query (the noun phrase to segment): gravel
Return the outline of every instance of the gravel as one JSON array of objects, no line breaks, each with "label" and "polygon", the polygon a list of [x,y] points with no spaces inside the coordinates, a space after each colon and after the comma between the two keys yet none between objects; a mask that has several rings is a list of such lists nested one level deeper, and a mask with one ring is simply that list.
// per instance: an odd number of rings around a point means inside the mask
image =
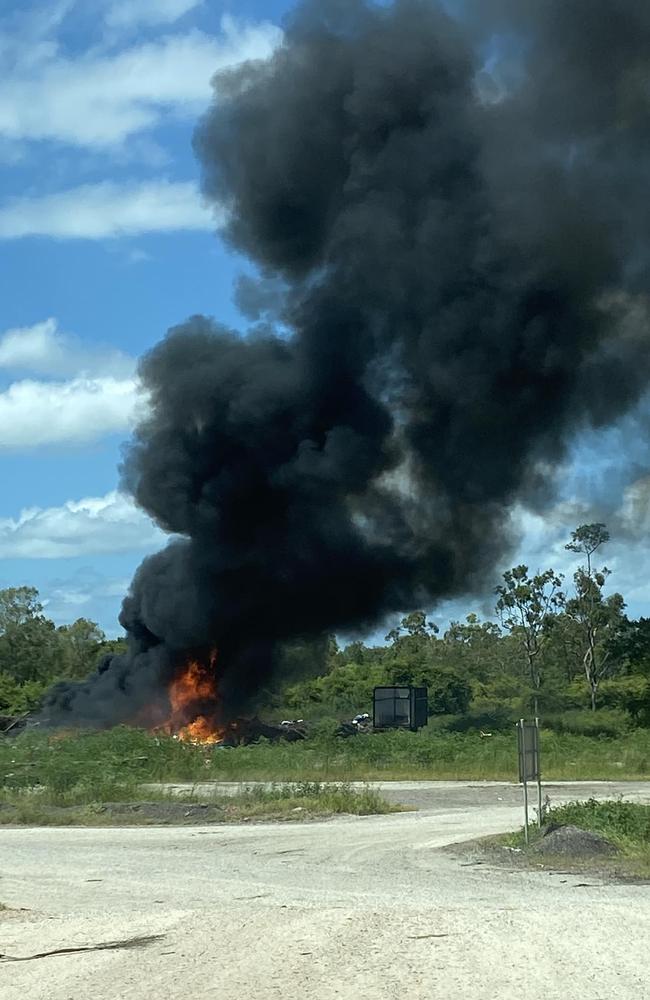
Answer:
[{"label": "gravel", "polygon": [[[495,870],[486,865],[466,865],[438,848],[455,842],[512,829],[522,822],[518,790],[506,785],[402,783],[390,795],[416,796],[424,808],[419,812],[336,820],[293,826],[268,824],[186,828],[0,829],[0,900],[15,909],[0,914],[0,953],[14,959],[56,950],[147,939],[146,946],[74,952],[19,962],[0,962],[1,1000],[123,1000],[163,1000],[170,996],[206,1000],[222,995],[261,1000],[349,1000],[354,997],[500,1000],[513,994],[524,1000],[641,1000],[649,995],[650,890],[642,885],[581,883],[578,876]],[[562,786],[551,800],[585,798],[595,794],[593,786]],[[636,783],[628,788],[635,798],[650,800],[650,786]],[[616,792],[611,785],[599,785],[595,792],[607,798]]]}]

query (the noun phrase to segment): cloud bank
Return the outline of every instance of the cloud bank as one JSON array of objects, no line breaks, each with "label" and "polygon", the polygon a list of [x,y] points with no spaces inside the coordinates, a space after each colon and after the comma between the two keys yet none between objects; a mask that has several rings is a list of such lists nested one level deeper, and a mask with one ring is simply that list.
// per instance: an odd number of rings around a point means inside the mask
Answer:
[{"label": "cloud bank", "polygon": [[159,546],[164,537],[149,518],[133,504],[130,498],[117,491],[112,491],[102,497],[87,497],[77,501],[70,500],[60,506],[45,508],[34,507],[21,511],[17,518],[0,519],[0,558],[57,559],[89,555],[152,550]]},{"label": "cloud bank", "polygon": [[118,351],[90,345],[62,333],[53,318],[29,327],[9,329],[0,338],[0,372],[4,369],[10,376],[25,372],[42,378],[26,377],[10,381],[0,392],[0,451],[10,452],[45,446],[76,446],[89,443],[108,434],[128,431],[146,405],[135,372],[135,360]]},{"label": "cloud bank", "polygon": [[[96,149],[103,149],[120,144],[136,133],[151,129],[169,114],[192,118],[210,99],[210,79],[215,72],[244,61],[267,58],[282,39],[281,30],[271,23],[246,24],[224,15],[220,36],[214,37],[196,30],[181,34],[174,34],[111,52],[93,49],[73,58],[63,57],[55,45],[43,43],[36,51],[31,44],[13,55],[12,66],[5,65],[0,47],[0,69],[12,70],[0,93],[0,136],[14,141],[48,140]],[[142,17],[143,3],[135,5],[130,3],[113,7],[113,18]]]},{"label": "cloud bank", "polygon": [[44,376],[58,376],[86,374],[110,374],[116,377],[130,377],[134,374],[135,363],[133,358],[116,349],[94,344],[88,344],[61,331],[55,317],[30,326],[10,329],[0,336],[0,369],[12,371],[25,371]]},{"label": "cloud bank", "polygon": [[0,239],[11,239],[33,236],[52,237],[62,239],[97,239],[184,230],[211,230],[219,220],[206,209],[194,183],[155,180],[126,185],[112,182],[85,185],[44,196],[24,196],[12,199],[0,207]]}]

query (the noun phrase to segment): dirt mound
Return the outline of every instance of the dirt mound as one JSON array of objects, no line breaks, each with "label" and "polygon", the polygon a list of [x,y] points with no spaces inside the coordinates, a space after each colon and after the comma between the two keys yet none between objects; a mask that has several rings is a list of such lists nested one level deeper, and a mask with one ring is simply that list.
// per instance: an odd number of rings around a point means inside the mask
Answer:
[{"label": "dirt mound", "polygon": [[619,852],[614,844],[599,834],[570,825],[549,827],[540,840],[534,845],[533,850],[542,855],[563,855],[575,858],[587,858],[597,856],[610,856]]}]

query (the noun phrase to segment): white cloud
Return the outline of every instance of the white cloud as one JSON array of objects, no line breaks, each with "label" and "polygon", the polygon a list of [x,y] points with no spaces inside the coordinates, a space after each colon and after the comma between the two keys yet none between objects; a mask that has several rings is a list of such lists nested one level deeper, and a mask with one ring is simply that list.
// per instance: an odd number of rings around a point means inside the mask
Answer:
[{"label": "white cloud", "polygon": [[0,137],[11,140],[52,140],[90,147],[103,148],[121,144],[126,138],[155,125],[167,113],[193,117],[210,99],[210,79],[216,71],[246,60],[268,57],[281,40],[281,30],[270,23],[245,24],[226,16],[222,20],[222,34],[216,38],[197,31],[173,35],[111,53],[93,49],[74,59],[63,58],[54,46],[44,44],[35,60],[33,48],[27,47],[18,66],[0,64],[6,79],[0,95]]},{"label": "white cloud", "polygon": [[[102,497],[91,497],[76,501],[69,501],[58,507],[24,509],[16,519],[0,519],[0,558],[53,559],[110,553],[153,550],[159,547],[166,537],[143,512],[136,508],[130,498],[115,490]],[[81,591],[77,591],[76,603],[81,603]]]},{"label": "white cloud", "polygon": [[179,230],[209,230],[214,228],[216,222],[202,203],[197,188],[193,183],[157,181],[126,185],[109,182],[85,185],[41,197],[18,197],[0,206],[0,238],[9,239],[30,236],[46,236],[67,239],[94,239]]},{"label": "white cloud", "polygon": [[120,379],[109,377],[81,377],[62,382],[16,381],[0,394],[0,451],[18,450],[49,445],[82,445],[108,434],[127,431],[136,420],[139,410],[144,405],[136,378]]},{"label": "white cloud", "polygon": [[18,372],[40,377],[17,378],[0,391],[0,451],[13,451],[43,446],[82,445],[107,434],[128,431],[145,411],[147,402],[135,373],[135,359],[117,350],[87,343],[61,332],[55,319],[51,318],[32,326],[11,329],[0,335],[0,368],[15,376]]},{"label": "white cloud", "polygon": [[134,375],[135,359],[115,349],[103,348],[98,345],[89,345],[60,331],[56,319],[50,318],[28,327],[13,328],[0,335],[0,368],[14,372],[27,371],[33,374],[58,377],[72,375],[109,375],[126,378]]},{"label": "white cloud", "polygon": [[148,26],[172,23],[190,11],[201,5],[202,0],[119,0],[110,4],[105,14],[105,22],[109,27],[121,29],[132,28],[139,25]]}]

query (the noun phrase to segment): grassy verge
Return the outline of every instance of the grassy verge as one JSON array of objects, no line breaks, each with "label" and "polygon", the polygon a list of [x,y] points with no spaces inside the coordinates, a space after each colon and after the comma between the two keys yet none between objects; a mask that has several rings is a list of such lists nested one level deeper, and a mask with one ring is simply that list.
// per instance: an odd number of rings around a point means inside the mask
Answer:
[{"label": "grassy verge", "polygon": [[164,791],[144,790],[136,784],[106,784],[93,788],[86,784],[77,785],[63,792],[56,792],[47,786],[35,789],[5,790],[0,793],[0,825],[74,825],[95,826],[118,825],[186,825],[263,820],[303,820],[340,814],[367,815],[400,811],[401,807],[392,805],[371,789],[354,789],[346,785],[321,785],[317,783],[304,783],[290,786],[244,789],[236,796],[186,794],[180,799]]},{"label": "grassy verge", "polygon": [[[122,726],[111,731],[49,735],[30,731],[13,740],[0,740],[0,786],[11,789],[46,786],[58,794],[83,783],[94,787],[119,783],[222,780],[243,781],[340,781],[390,779],[516,780],[516,739],[514,731],[482,739],[479,734],[439,733],[430,728],[414,733],[400,731],[342,739],[322,735],[302,742],[271,744],[263,740],[252,746],[229,749],[196,746]],[[636,730],[622,737],[606,739],[542,731],[542,749],[545,780],[623,779],[650,778],[650,730]]]},{"label": "grassy verge", "polygon": [[530,843],[526,848],[523,829],[514,833],[491,839],[491,846],[513,849],[521,853],[524,862],[543,867],[567,867],[582,871],[596,871],[603,874],[630,875],[650,879],[650,805],[620,801],[598,801],[593,799],[585,802],[574,802],[551,809],[546,816],[546,828],[551,824],[558,826],[570,825],[599,834],[615,845],[619,852],[617,856],[610,859],[584,857],[580,858],[555,857],[546,854],[542,860],[534,848],[545,832],[531,826]]}]

